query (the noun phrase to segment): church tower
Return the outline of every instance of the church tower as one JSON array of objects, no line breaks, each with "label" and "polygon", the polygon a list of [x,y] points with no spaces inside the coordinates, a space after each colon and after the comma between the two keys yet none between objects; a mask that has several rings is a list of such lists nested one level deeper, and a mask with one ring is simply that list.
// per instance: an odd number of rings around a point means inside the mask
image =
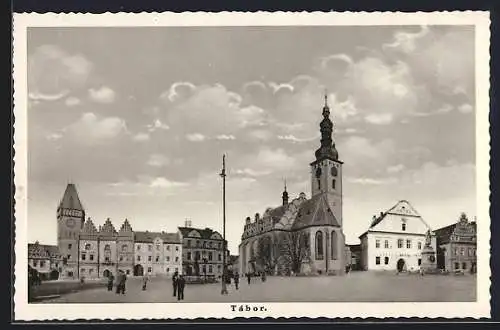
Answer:
[{"label": "church tower", "polygon": [[322,113],[323,119],[320,124],[321,138],[321,144],[315,153],[316,160],[310,164],[311,168],[311,185],[312,197],[325,193],[330,208],[341,227],[342,225],[342,163],[339,159],[335,144],[332,139],[333,128],[333,124],[329,117],[330,113],[327,96],[325,94],[325,102]]},{"label": "church tower", "polygon": [[78,256],[78,246],[80,233],[83,228],[85,219],[85,212],[79,198],[75,185],[70,182],[67,186],[62,199],[57,209],[58,244],[59,251],[63,258],[63,272],[62,277],[71,278],[77,276]]}]

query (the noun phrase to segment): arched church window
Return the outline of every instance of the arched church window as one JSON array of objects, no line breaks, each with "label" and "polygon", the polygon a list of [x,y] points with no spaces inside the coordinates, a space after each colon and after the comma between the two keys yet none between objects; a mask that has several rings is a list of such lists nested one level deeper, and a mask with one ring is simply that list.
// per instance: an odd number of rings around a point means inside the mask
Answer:
[{"label": "arched church window", "polygon": [[91,249],[91,245],[87,243],[86,245],[85,243],[85,250],[90,250]]},{"label": "arched church window", "polygon": [[334,229],[331,234],[331,255],[333,260],[335,260],[337,259],[338,251],[338,244],[337,237],[337,233]]},{"label": "arched church window", "polygon": [[334,178],[332,181],[332,189],[336,189],[336,181]]},{"label": "arched church window", "polygon": [[316,233],[315,240],[316,259],[318,260],[323,259],[323,253],[324,255],[323,246],[323,234],[319,229]]},{"label": "arched church window", "polygon": [[111,249],[110,250],[110,245],[108,244],[106,244],[104,248],[105,251],[110,251]]}]

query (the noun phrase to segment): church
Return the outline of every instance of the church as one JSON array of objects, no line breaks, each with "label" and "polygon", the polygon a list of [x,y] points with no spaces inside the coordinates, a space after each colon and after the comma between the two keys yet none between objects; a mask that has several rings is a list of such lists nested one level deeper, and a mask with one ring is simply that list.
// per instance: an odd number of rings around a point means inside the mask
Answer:
[{"label": "church", "polygon": [[304,193],[300,193],[298,197],[290,200],[285,186],[282,196],[282,205],[275,208],[268,208],[261,216],[258,212],[252,221],[251,217],[246,217],[241,243],[239,247],[239,268],[241,273],[266,272],[270,274],[320,274],[343,275],[346,271],[346,253],[345,238],[342,225],[343,221],[342,210],[342,167],[343,163],[339,158],[338,152],[332,139],[333,123],[330,119],[330,110],[325,95],[325,104],[322,112],[323,118],[320,124],[321,138],[321,143],[315,154],[315,159],[310,163],[311,175],[311,188],[312,196],[308,199]]}]

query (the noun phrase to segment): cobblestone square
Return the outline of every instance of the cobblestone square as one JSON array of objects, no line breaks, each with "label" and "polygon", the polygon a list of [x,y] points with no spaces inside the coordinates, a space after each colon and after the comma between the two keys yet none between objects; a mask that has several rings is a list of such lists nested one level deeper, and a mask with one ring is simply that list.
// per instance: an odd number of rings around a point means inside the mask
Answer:
[{"label": "cobblestone square", "polygon": [[[312,277],[268,277],[266,282],[262,282],[259,278],[252,278],[250,286],[244,278],[240,283],[240,287],[237,291],[233,283],[228,286],[228,295],[221,295],[221,283],[204,285],[196,284],[186,285],[184,302],[336,302],[464,302],[476,300],[476,275],[453,276],[429,275],[425,276],[389,273],[365,272],[352,272],[346,276]],[[127,281],[127,290],[125,295],[119,295],[114,292],[109,292],[104,288],[91,289],[64,295],[55,299],[42,301],[44,303],[160,303],[177,302],[176,297],[173,297],[171,280],[164,278],[153,278],[149,283],[146,291],[142,291],[140,279],[132,278]]]}]

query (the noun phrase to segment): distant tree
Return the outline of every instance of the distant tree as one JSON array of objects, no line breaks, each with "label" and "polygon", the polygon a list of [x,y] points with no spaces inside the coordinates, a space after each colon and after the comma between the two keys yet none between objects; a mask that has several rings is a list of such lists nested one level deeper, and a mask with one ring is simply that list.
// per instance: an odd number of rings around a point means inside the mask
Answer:
[{"label": "distant tree", "polygon": [[266,235],[260,238],[259,238],[257,247],[256,256],[256,261],[259,266],[263,268],[264,271],[272,271],[275,267],[277,263],[279,255],[280,255],[277,243],[273,242],[273,239],[269,236]]},{"label": "distant tree", "polygon": [[302,263],[308,259],[310,255],[309,234],[298,231],[292,232],[284,232],[280,235],[279,242],[281,253],[287,268],[295,273],[300,273],[301,269]]}]

